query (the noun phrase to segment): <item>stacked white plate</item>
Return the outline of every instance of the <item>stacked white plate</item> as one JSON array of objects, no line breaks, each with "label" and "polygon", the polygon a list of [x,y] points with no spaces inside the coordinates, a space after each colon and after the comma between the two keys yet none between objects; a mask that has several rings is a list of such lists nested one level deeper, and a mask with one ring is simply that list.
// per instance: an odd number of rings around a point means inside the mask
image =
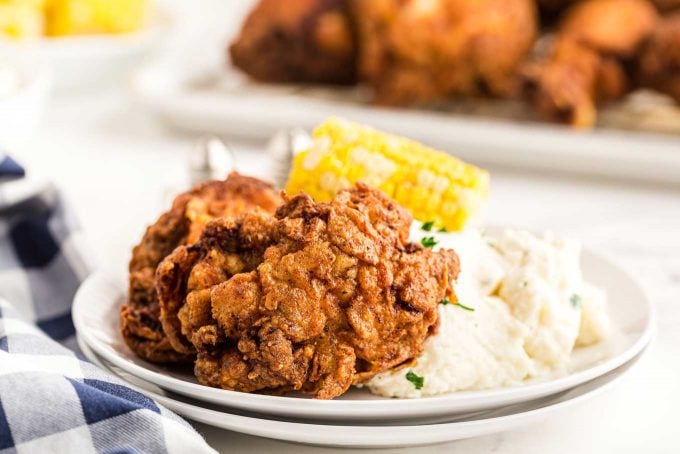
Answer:
[{"label": "stacked white plate", "polygon": [[[411,138],[477,164],[513,167],[521,170],[546,171],[659,182],[677,185],[680,180],[680,153],[677,154],[680,111],[670,100],[657,94],[641,92],[598,112],[601,125],[592,131],[576,131],[563,126],[536,122],[525,106],[514,101],[461,100],[441,109],[389,108],[372,106],[361,89],[299,85],[255,84],[233,68],[225,68],[223,43],[218,47],[205,44],[200,51],[156,61],[135,72],[131,85],[133,94],[138,101],[170,126],[187,132],[267,140],[282,128],[300,127],[310,130],[330,116],[338,116]],[[653,131],[665,131],[672,134],[654,134]]]},{"label": "stacked white plate", "polygon": [[582,259],[584,278],[605,289],[612,304],[611,316],[615,329],[610,340],[591,347],[575,350],[571,373],[547,380],[528,382],[520,386],[480,391],[469,391],[418,399],[387,399],[375,396],[363,389],[352,389],[340,398],[330,401],[315,400],[304,396],[272,396],[234,392],[201,386],[190,371],[171,370],[142,360],[127,348],[119,332],[119,308],[126,295],[125,277],[103,272],[95,273],[83,284],[74,301],[73,314],[81,348],[87,357],[170,409],[190,419],[225,429],[274,439],[319,445],[351,447],[400,447],[438,443],[510,430],[550,416],[558,417],[560,410],[583,402],[611,388],[637,364],[652,336],[653,310],[644,293],[629,275],[599,255],[585,250]]}]

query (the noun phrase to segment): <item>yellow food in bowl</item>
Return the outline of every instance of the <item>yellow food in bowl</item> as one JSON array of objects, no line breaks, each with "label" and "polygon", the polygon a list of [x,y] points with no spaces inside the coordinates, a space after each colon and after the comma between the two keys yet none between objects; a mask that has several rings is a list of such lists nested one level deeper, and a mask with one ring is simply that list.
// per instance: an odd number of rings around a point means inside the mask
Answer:
[{"label": "yellow food in bowl", "polygon": [[125,33],[139,30],[143,27],[147,19],[150,1],[146,0],[0,0],[0,35],[12,38],[33,38],[43,36],[58,36]]},{"label": "yellow food in bowl", "polygon": [[46,26],[46,35],[51,36],[109,33],[122,33],[135,31],[141,29],[146,19],[148,4],[147,0],[48,0],[45,8]]},{"label": "yellow food in bowl", "polygon": [[15,39],[38,37],[42,35],[44,28],[44,17],[40,2],[27,0],[0,0],[0,36],[4,36]]}]

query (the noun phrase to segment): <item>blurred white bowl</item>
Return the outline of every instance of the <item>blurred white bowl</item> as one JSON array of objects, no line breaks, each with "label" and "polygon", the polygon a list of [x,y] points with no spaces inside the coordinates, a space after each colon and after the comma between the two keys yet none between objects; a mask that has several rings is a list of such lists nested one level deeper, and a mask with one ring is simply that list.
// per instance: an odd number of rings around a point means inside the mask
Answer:
[{"label": "blurred white bowl", "polygon": [[56,91],[72,91],[83,88],[98,87],[124,80],[124,76],[140,64],[161,45],[172,23],[171,16],[165,9],[157,8],[145,29],[134,33],[103,35],[86,35],[44,38],[35,41],[13,44],[17,48],[36,53],[48,63],[53,73],[53,86]]},{"label": "blurred white bowl", "polygon": [[45,62],[34,54],[12,50],[0,48],[0,100],[0,146],[9,149],[22,145],[33,134],[43,115],[47,102],[50,89],[50,72]]}]

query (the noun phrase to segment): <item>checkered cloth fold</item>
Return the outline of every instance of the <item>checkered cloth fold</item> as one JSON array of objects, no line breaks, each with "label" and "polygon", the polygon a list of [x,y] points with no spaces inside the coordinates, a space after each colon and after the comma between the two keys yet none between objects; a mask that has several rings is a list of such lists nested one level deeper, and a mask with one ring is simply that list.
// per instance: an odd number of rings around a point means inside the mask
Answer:
[{"label": "checkered cloth fold", "polygon": [[20,180],[7,183],[8,179],[20,178],[24,173],[14,161],[0,160],[0,202],[0,453],[193,453],[214,452],[197,432],[179,417],[144,395],[129,388],[121,381],[87,361],[73,346],[75,330],[71,320],[70,307],[76,289],[90,268],[79,231],[60,194],[53,185]]}]

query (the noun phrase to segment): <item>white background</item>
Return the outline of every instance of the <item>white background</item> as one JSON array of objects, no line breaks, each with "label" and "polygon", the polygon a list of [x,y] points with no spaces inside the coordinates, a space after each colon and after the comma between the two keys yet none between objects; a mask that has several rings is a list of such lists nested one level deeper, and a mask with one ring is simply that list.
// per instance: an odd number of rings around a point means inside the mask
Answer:
[{"label": "white background", "polygon": [[[574,178],[548,174],[534,175],[492,168],[492,191],[488,212],[489,223],[550,229],[582,238],[586,244],[612,255],[640,281],[658,310],[657,336],[644,362],[615,390],[549,420],[516,431],[448,444],[407,450],[412,453],[429,452],[476,453],[499,452],[515,453],[536,452],[563,453],[589,452],[658,453],[680,452],[677,427],[680,420],[680,188]],[[97,262],[102,266],[124,270],[131,247],[163,207],[169,194],[186,186],[187,162],[197,138],[169,131],[131,98],[124,82],[117,85],[55,94],[42,126],[26,144],[12,152],[34,175],[52,177],[70,198],[89,237]],[[168,37],[168,45],[189,45],[211,30],[229,30],[226,24],[236,22],[247,2],[225,1],[184,2],[183,20],[177,32]],[[224,452],[276,452],[285,453],[336,452],[340,450],[306,447],[260,439],[197,425],[212,446]],[[267,168],[260,144],[235,143],[240,171],[266,176]],[[616,301],[610,301],[611,310],[616,311]]]}]

